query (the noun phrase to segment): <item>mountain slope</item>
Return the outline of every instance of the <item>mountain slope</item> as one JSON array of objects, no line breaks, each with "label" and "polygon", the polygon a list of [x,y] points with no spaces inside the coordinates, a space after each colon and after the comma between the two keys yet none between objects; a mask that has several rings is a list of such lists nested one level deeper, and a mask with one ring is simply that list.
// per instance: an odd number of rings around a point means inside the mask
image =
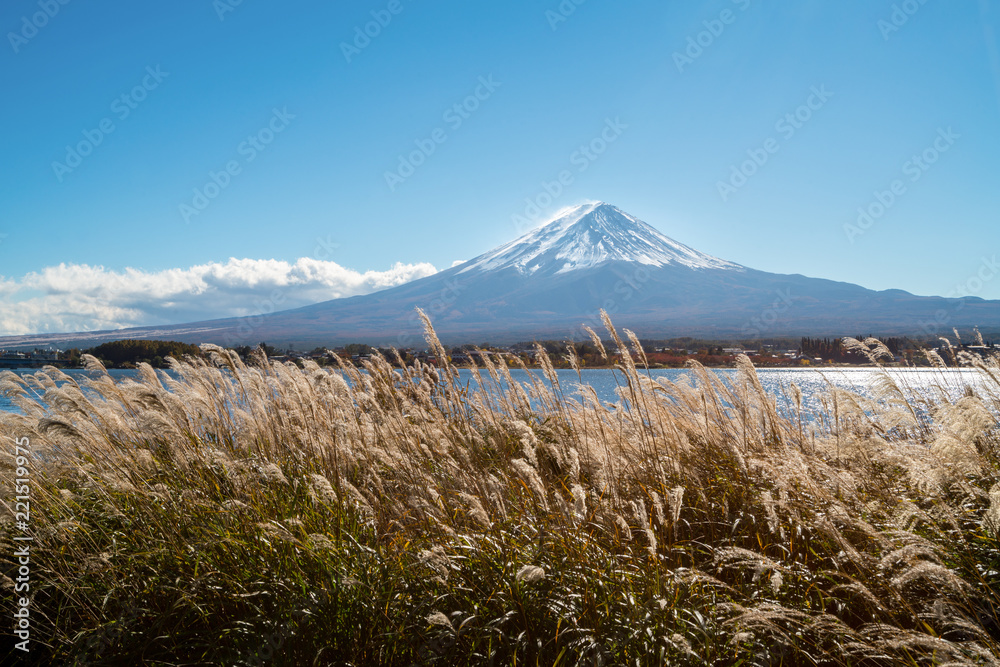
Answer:
[{"label": "mountain slope", "polygon": [[82,334],[49,335],[0,339],[0,346],[91,344],[121,338],[157,338],[236,345],[266,342],[297,347],[363,342],[409,347],[421,344],[418,306],[430,315],[445,342],[506,342],[536,338],[584,339],[583,323],[600,330],[599,311],[605,308],[618,324],[644,337],[692,336],[753,339],[761,336],[836,335],[865,333],[923,335],[942,333],[954,326],[1000,330],[1000,302],[971,298],[961,300],[916,296],[900,290],[873,291],[848,283],[758,271],[706,255],[669,238],[647,224],[608,204],[596,203],[573,208],[549,224],[456,267],[407,284],[368,295],[330,301],[257,318],[224,319],[190,324]]}]

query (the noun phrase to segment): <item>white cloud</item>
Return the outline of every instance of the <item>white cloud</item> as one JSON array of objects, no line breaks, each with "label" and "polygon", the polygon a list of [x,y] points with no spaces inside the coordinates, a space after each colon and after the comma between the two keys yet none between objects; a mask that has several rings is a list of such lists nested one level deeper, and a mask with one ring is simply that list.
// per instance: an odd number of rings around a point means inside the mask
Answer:
[{"label": "white cloud", "polygon": [[85,331],[163,324],[174,324],[228,317],[240,317],[275,310],[289,309],[327,300],[364,294],[395,286],[436,273],[436,268],[427,263],[411,264],[398,263],[386,271],[357,272],[334,262],[303,258],[292,264],[283,261],[230,258],[228,262],[150,272],[129,268],[119,272],[84,264],[59,264],[18,278],[0,277],[0,335],[15,335]]}]

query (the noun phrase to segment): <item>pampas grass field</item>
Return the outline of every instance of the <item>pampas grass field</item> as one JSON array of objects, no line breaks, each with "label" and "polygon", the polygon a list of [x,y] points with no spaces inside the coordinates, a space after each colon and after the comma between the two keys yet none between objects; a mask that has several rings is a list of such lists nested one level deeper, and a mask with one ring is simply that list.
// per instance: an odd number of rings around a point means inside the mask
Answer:
[{"label": "pampas grass field", "polygon": [[[694,364],[686,382],[654,381],[644,373],[641,346],[627,331],[624,341],[604,317],[617,351],[619,363],[620,401],[614,406],[563,387],[543,353],[541,379],[522,389],[501,363],[475,370],[480,386],[461,384],[452,366],[397,368],[378,356],[362,370],[272,363],[262,357],[246,365],[232,352],[206,345],[210,360],[173,360],[170,374],[142,366],[137,380],[114,382],[105,372],[76,380],[51,367],[31,376],[0,374],[0,390],[14,399],[22,413],[1,413],[4,577],[4,617],[13,614],[15,438],[31,441],[31,663],[61,665],[1000,665],[1000,362],[960,356],[983,375],[983,383],[953,399],[944,389],[917,400],[883,372],[872,400],[831,387],[818,418],[801,414],[801,394],[791,387],[788,411],[764,390],[746,356],[730,382]],[[872,340],[851,343],[877,361],[883,350]],[[428,320],[428,343],[446,360]]]}]

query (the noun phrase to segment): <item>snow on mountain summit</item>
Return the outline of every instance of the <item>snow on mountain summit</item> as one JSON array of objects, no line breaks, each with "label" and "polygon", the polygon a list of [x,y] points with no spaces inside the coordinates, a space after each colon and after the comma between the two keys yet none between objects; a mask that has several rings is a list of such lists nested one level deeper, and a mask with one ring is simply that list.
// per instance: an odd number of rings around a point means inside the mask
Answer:
[{"label": "snow on mountain summit", "polygon": [[459,272],[478,271],[496,271],[512,268],[523,274],[534,274],[540,271],[547,274],[556,274],[594,267],[611,261],[634,262],[655,267],[678,264],[694,269],[720,269],[743,270],[741,266],[704,254],[671,239],[644,222],[603,201],[573,207],[551,222],[468,262]]}]

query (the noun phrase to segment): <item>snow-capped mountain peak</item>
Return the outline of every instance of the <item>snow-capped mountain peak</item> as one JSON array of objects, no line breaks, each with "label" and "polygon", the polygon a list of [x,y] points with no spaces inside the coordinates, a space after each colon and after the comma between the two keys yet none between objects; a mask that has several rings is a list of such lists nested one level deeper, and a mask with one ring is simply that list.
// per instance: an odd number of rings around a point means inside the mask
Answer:
[{"label": "snow-capped mountain peak", "polygon": [[745,270],[741,266],[704,254],[671,239],[644,222],[605,202],[593,202],[565,210],[549,223],[468,262],[457,272],[482,271],[497,271],[512,268],[523,274],[556,274],[595,267],[610,262],[632,262],[658,267],[676,263],[694,269],[720,269]]}]

